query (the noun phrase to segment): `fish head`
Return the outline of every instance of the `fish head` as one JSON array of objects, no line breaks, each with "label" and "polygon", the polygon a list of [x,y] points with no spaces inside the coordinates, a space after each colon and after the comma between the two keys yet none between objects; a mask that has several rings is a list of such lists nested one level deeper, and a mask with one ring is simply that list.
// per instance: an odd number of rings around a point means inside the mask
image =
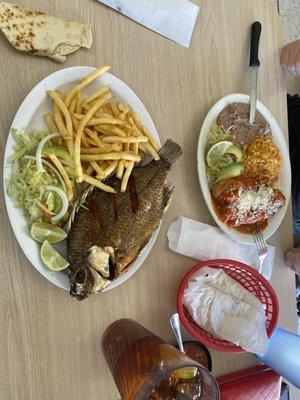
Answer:
[{"label": "fish head", "polygon": [[109,247],[102,248],[97,246],[92,246],[89,250],[84,263],[79,269],[72,269],[69,277],[70,279],[70,294],[76,297],[80,300],[85,298],[92,293],[99,292],[109,285],[110,267],[113,257],[113,249]]},{"label": "fish head", "polygon": [[80,300],[83,299],[88,296],[89,292],[91,293],[92,291],[93,284],[91,274],[89,270],[89,269],[82,267],[76,270],[77,271],[72,270],[69,276],[70,282],[70,293],[71,295],[76,297]]}]

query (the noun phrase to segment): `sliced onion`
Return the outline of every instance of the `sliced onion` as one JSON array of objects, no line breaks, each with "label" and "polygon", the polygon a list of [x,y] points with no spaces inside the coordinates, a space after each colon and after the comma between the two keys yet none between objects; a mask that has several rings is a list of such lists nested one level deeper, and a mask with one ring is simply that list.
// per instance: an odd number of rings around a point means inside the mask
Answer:
[{"label": "sliced onion", "polygon": [[59,133],[53,133],[44,137],[40,142],[37,148],[36,153],[36,163],[37,171],[43,171],[44,169],[42,165],[42,156],[43,148],[46,142],[53,138],[62,135]]},{"label": "sliced onion", "polygon": [[[60,182],[65,193],[67,193],[67,189],[64,181],[58,170],[51,164],[47,161],[42,158],[41,160],[43,164],[47,165],[56,175]],[[33,160],[36,162],[36,157],[28,155],[24,156],[23,157],[23,158]]]},{"label": "sliced onion", "polygon": [[44,188],[48,191],[52,191],[56,193],[61,199],[62,203],[62,207],[59,213],[50,219],[53,224],[55,224],[61,220],[64,217],[68,210],[69,205],[69,201],[67,197],[67,196],[63,190],[57,187],[53,186],[47,186]]}]

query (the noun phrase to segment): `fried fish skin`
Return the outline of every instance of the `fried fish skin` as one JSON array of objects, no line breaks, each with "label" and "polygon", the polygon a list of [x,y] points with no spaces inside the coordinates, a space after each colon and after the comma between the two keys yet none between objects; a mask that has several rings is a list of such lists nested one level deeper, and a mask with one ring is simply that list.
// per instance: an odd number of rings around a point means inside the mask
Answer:
[{"label": "fried fish skin", "polygon": [[[152,234],[158,227],[172,196],[173,188],[166,183],[166,177],[172,166],[182,154],[181,147],[171,140],[167,140],[159,152],[160,160],[150,162],[147,166],[136,167],[132,172],[125,192],[120,192],[120,180],[114,177],[109,179],[105,182],[116,190],[117,194],[109,193],[95,188],[87,197],[84,206],[79,208],[72,223],[67,242],[68,258],[70,265],[70,271],[71,294],[79,299],[83,299],[92,293],[103,289],[109,282],[127,271],[150,239]],[[104,276],[103,271],[107,271],[109,267],[109,276]]]}]

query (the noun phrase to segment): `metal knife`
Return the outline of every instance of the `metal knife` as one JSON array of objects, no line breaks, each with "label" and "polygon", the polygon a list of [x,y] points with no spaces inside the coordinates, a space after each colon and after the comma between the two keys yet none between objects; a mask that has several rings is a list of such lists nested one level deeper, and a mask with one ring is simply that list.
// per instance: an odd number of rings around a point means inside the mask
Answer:
[{"label": "metal knife", "polygon": [[189,47],[192,35],[196,21],[199,9],[199,7],[188,0],[98,0],[99,2],[108,6],[139,23],[156,32],[186,47]]},{"label": "metal knife", "polygon": [[252,24],[251,35],[251,42],[250,59],[249,66],[251,70],[251,80],[250,103],[250,115],[249,120],[250,124],[253,124],[255,118],[257,99],[257,80],[258,70],[260,66],[260,62],[258,58],[259,43],[260,39],[261,31],[262,27],[260,22],[257,21]]}]

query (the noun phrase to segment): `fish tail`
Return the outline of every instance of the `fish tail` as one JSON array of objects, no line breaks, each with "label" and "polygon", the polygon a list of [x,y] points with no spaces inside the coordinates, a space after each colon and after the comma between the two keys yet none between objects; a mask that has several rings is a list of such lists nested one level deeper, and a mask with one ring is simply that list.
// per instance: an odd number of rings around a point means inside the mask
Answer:
[{"label": "fish tail", "polygon": [[159,152],[159,155],[162,162],[166,165],[167,169],[170,169],[175,162],[179,159],[183,152],[182,148],[175,142],[170,139],[168,139],[162,147]]}]

